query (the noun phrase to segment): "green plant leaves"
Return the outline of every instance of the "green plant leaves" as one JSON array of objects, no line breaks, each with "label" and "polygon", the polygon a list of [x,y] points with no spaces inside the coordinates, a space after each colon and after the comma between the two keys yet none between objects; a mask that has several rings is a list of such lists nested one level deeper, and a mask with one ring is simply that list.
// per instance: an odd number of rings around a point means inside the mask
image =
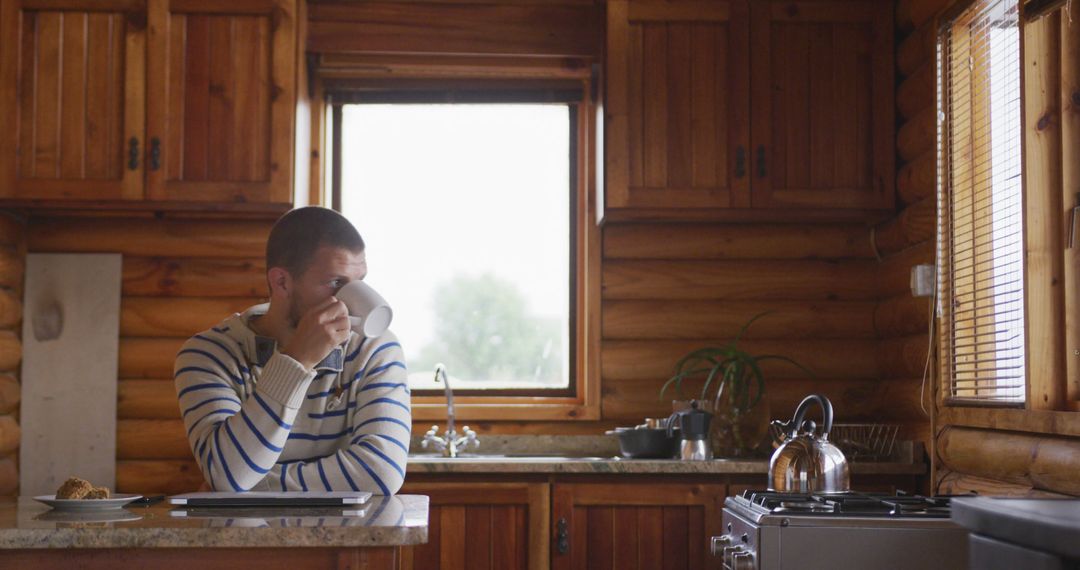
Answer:
[{"label": "green plant leaves", "polygon": [[716,398],[719,399],[726,389],[730,390],[730,398],[737,410],[745,412],[757,405],[764,396],[765,388],[764,376],[759,365],[761,361],[776,360],[787,362],[799,368],[811,377],[815,376],[813,372],[799,363],[785,356],[771,354],[754,356],[738,348],[737,345],[751,324],[771,312],[763,312],[756,315],[743,325],[735,337],[730,343],[720,347],[705,347],[694,350],[679,359],[675,365],[675,374],[661,386],[659,397],[663,399],[665,392],[673,385],[679,397],[683,399],[682,380],[704,374],[706,378],[701,394],[701,399],[707,401],[712,387],[716,381]]}]

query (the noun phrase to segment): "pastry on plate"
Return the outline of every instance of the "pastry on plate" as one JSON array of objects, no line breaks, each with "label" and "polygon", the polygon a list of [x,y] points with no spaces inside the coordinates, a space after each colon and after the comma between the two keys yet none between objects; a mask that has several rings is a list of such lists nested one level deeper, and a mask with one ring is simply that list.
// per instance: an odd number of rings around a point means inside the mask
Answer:
[{"label": "pastry on plate", "polygon": [[93,485],[89,482],[83,479],[76,477],[69,477],[60,487],[57,491],[55,497],[57,499],[85,499],[94,489]]}]

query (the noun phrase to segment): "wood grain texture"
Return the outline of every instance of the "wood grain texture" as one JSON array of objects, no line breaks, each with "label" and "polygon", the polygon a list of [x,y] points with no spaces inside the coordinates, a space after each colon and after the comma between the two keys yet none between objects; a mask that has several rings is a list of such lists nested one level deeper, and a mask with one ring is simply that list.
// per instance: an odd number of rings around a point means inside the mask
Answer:
[{"label": "wood grain texture", "polygon": [[19,338],[14,332],[8,331],[0,331],[0,371],[17,371],[22,360],[23,352],[22,344]]},{"label": "wood grain texture", "polygon": [[[774,417],[783,417],[792,414],[808,393],[820,393],[829,398],[839,412],[837,418],[845,421],[899,422],[922,423],[928,420],[920,408],[920,381],[915,379],[882,380],[877,378],[851,379],[767,377],[764,401]],[[639,380],[607,380],[603,387],[602,408],[605,419],[620,420],[623,424],[643,418],[669,415],[672,407],[671,400],[685,399],[671,390],[660,399],[660,389],[670,372],[663,376]],[[685,382],[683,397],[699,397],[702,382]]]},{"label": "wood grain texture", "polygon": [[940,494],[955,495],[964,495],[973,493],[984,496],[1001,496],[1039,498],[1068,498],[1068,495],[1035,489],[1030,485],[1020,485],[946,470],[938,484],[936,492]]},{"label": "wood grain texture", "polygon": [[733,338],[740,328],[754,316],[768,312],[767,316],[757,321],[746,333],[747,339],[802,339],[869,338],[875,335],[873,315],[876,305],[872,302],[813,302],[780,300],[766,301],[702,301],[665,299],[661,300],[610,300],[605,302],[602,320],[602,334],[605,339],[714,339]]},{"label": "wood grain texture", "polygon": [[173,366],[176,355],[186,338],[153,338],[129,337],[120,339],[118,372],[121,379],[158,378],[171,378],[173,374]]},{"label": "wood grain texture", "polygon": [[881,298],[889,298],[910,293],[910,282],[911,270],[915,265],[924,264],[933,264],[935,260],[935,244],[933,240],[915,245],[886,257],[879,266],[877,274],[877,287]]},{"label": "wood grain texture", "polygon": [[125,257],[123,273],[123,294],[128,297],[212,298],[216,297],[262,299],[268,294],[265,265],[262,259],[178,258]]},{"label": "wood grain texture", "polygon": [[[877,341],[873,339],[847,339],[825,340],[815,337],[811,339],[746,340],[738,345],[752,354],[782,354],[800,363],[820,378],[861,379],[877,376],[878,368],[875,356]],[[722,342],[705,340],[604,340],[601,357],[605,380],[665,378],[671,375],[678,357],[703,346],[720,346]],[[783,361],[762,361],[761,368],[765,377],[795,378],[808,376],[800,369]]]},{"label": "wood grain texture", "polygon": [[[558,484],[554,486],[553,519],[565,518],[570,526],[570,554],[553,557],[555,569],[627,568],[632,569],[670,568],[674,569],[701,568],[720,568],[720,560],[708,554],[704,538],[719,530],[719,507],[726,494],[726,486],[722,484],[711,485],[670,483],[605,485],[588,483]],[[628,531],[636,529],[636,535],[624,535],[616,530]]]},{"label": "wood grain texture", "polygon": [[116,465],[116,493],[160,494],[176,494],[197,491],[203,484],[203,476],[193,458],[169,460],[119,460]]},{"label": "wood grain texture", "polygon": [[171,377],[160,379],[127,379],[118,381],[117,417],[121,420],[132,419],[180,419],[180,413],[174,383]]},{"label": "wood grain texture", "polygon": [[14,328],[21,322],[23,309],[21,299],[17,297],[14,291],[6,289],[0,289],[0,328]]},{"label": "wood grain texture", "polygon": [[[602,294],[604,299],[793,300],[819,301],[830,300],[866,300],[876,298],[872,276],[874,267],[867,262],[855,261],[832,262],[807,260],[779,261],[759,260],[721,261],[634,261],[614,260],[604,264],[602,271]],[[791,275],[798,275],[799,279],[793,280]]]},{"label": "wood grain texture", "polygon": [[928,152],[933,152],[936,147],[937,125],[937,110],[931,106],[921,111],[909,120],[901,127],[897,136],[897,149],[901,158],[906,161],[910,161]]},{"label": "wood grain texture", "polygon": [[[1065,225],[1076,224],[1075,231],[1080,232],[1080,210],[1072,210],[1072,220],[1069,215],[1069,207],[1080,206],[1080,161],[1067,158],[1080,156],[1080,28],[1074,19],[1071,23],[1068,18],[1061,18],[1062,49],[1061,60],[1062,143],[1063,168],[1062,175],[1063,200],[1066,211]],[[1074,410],[1080,409],[1080,237],[1065,253],[1064,276],[1066,287],[1065,312],[1066,371],[1067,377],[1066,395],[1067,405]]]},{"label": "wood grain texture", "polygon": [[903,76],[910,76],[924,63],[933,60],[936,56],[936,28],[930,23],[926,23],[911,33],[906,35],[898,44],[896,55],[897,68]]},{"label": "wood grain texture", "polygon": [[905,205],[910,205],[924,198],[934,195],[936,191],[937,175],[937,154],[936,149],[931,149],[905,163],[900,169],[897,175],[897,190],[900,201]]},{"label": "wood grain texture", "polygon": [[247,298],[201,298],[133,297],[129,296],[122,299],[120,315],[120,334],[124,337],[162,337],[187,338],[208,329],[230,315],[241,312],[251,306],[259,303],[259,299]]},{"label": "wood grain texture", "polygon": [[[1028,369],[1027,403],[1030,410],[1063,410],[1065,405],[1066,383],[1062,381],[1066,376],[1064,325],[1064,258],[1061,244],[1064,233],[1063,196],[1058,191],[1026,192],[1024,203],[1025,226],[1026,350],[1028,361],[1040,363]],[[1022,74],[1024,87],[1025,188],[1060,188],[1062,183],[1062,146],[1060,88],[1061,31],[1060,12],[1024,25],[1023,36],[1024,69]]]},{"label": "wood grain texture", "polygon": [[767,224],[738,225],[693,223],[666,223],[662,224],[606,224],[603,229],[603,254],[605,260],[624,259],[813,259],[873,258],[866,226],[852,224],[817,224],[813,225]]},{"label": "wood grain texture", "polygon": [[905,120],[909,120],[930,109],[936,109],[936,66],[933,60],[924,61],[921,66],[899,84],[896,96],[896,103],[901,115]]},{"label": "wood grain texture", "polygon": [[953,471],[1020,485],[1029,485],[1034,488],[1062,494],[1080,495],[1080,486],[1075,477],[1080,461],[1080,440],[1073,438],[1047,437],[1034,434],[1022,434],[958,427],[946,427],[937,438],[937,451],[945,467]]},{"label": "wood grain texture", "polygon": [[439,3],[423,4],[374,3],[318,3],[310,5],[308,50],[321,52],[438,53],[528,55],[593,56],[600,55],[603,24],[603,9],[595,5],[580,6],[551,4],[458,5]]},{"label": "wood grain texture", "polygon": [[265,246],[272,221],[219,221],[130,219],[56,218],[43,217],[32,220],[28,227],[27,244],[29,250],[37,252],[115,252],[130,256],[193,258],[262,258],[265,254]]},{"label": "wood grain texture", "polygon": [[876,368],[881,377],[887,379],[910,378],[921,378],[929,371],[927,359],[932,347],[928,333],[921,333],[902,337],[897,337],[883,340],[878,344],[876,354]]},{"label": "wood grain texture", "polygon": [[875,228],[874,241],[879,252],[885,255],[891,254],[916,244],[933,239],[936,229],[936,197],[931,195],[924,198],[904,208],[899,215]]},{"label": "wood grain texture", "polygon": [[12,374],[0,374],[0,414],[6,414],[14,412],[18,410],[20,399],[21,387],[16,377]]},{"label": "wood grain texture", "polygon": [[874,328],[881,337],[887,338],[917,334],[929,330],[930,320],[930,302],[928,298],[917,298],[910,295],[901,293],[898,296],[886,299],[879,303],[874,312]]}]

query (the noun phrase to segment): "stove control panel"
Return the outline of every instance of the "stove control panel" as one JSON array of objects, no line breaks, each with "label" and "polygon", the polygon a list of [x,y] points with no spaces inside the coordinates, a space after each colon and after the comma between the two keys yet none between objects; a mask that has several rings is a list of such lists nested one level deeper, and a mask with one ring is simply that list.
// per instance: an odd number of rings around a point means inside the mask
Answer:
[{"label": "stove control panel", "polygon": [[759,566],[757,548],[758,539],[757,535],[758,529],[741,518],[734,515],[725,508],[723,516],[723,525],[725,534],[711,538],[711,551],[714,556],[722,559],[722,567],[726,570],[757,570]]}]

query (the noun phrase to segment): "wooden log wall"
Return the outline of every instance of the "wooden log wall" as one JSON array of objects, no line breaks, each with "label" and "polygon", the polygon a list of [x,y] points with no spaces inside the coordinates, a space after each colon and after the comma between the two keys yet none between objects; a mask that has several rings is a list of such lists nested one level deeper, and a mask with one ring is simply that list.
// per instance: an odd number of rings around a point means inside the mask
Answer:
[{"label": "wooden log wall", "polygon": [[25,221],[0,212],[0,496],[18,495],[18,478],[17,457],[21,435],[18,417],[21,390],[18,377],[22,354],[21,339],[23,281],[26,251],[25,234]]},{"label": "wooden log wall", "polygon": [[117,455],[117,492],[177,492],[198,489],[202,479],[187,447],[172,380],[173,361],[181,344],[192,335],[216,324],[228,315],[264,300],[266,293],[264,260],[266,239],[273,220],[158,220],[148,217],[34,217],[27,230],[27,245],[31,252],[117,252],[123,255],[118,382]]},{"label": "wooden log wall", "polygon": [[[878,308],[880,318],[888,319],[895,338],[882,339],[880,352],[890,354],[890,367],[925,361],[929,309],[928,300],[912,300],[908,291],[908,270],[913,264],[933,262],[935,252],[936,150],[934,143],[936,79],[934,18],[951,0],[900,0],[897,7],[898,43],[896,60],[898,67],[897,105],[902,122],[898,130],[897,149],[902,160],[898,170],[897,189],[902,208],[896,217],[875,228],[877,248],[885,258],[879,278],[882,295],[887,298]],[[974,492],[993,495],[1051,496],[1080,495],[1075,459],[1080,456],[1080,438],[1058,437],[1037,433],[1036,422],[1021,422],[1027,433],[944,424],[933,426],[932,448],[934,452],[935,492],[950,494]],[[1079,108],[1080,96],[1063,91],[1062,110]],[[1067,74],[1078,66],[1066,50],[1062,50],[1061,70]],[[1062,25],[1063,38],[1078,33]],[[953,414],[957,421],[962,421],[963,414]],[[1057,16],[1045,20],[1063,21]]]},{"label": "wooden log wall", "polygon": [[[926,421],[918,405],[920,368],[915,347],[926,339],[898,336],[895,343],[878,343],[878,338],[912,327],[880,300],[878,269],[865,227],[857,224],[766,224],[608,223],[603,233],[602,306],[602,418],[624,425],[670,413],[672,394],[660,401],[659,391],[679,357],[695,348],[720,345],[732,339],[743,323],[760,312],[770,312],[749,329],[743,347],[754,353],[782,354],[797,360],[816,373],[813,379],[783,362],[764,367],[767,383],[766,398],[775,417],[788,417],[806,394],[821,391],[833,401],[839,421],[898,422],[909,433],[919,431]],[[891,372],[884,377],[879,370],[887,364]]]}]

